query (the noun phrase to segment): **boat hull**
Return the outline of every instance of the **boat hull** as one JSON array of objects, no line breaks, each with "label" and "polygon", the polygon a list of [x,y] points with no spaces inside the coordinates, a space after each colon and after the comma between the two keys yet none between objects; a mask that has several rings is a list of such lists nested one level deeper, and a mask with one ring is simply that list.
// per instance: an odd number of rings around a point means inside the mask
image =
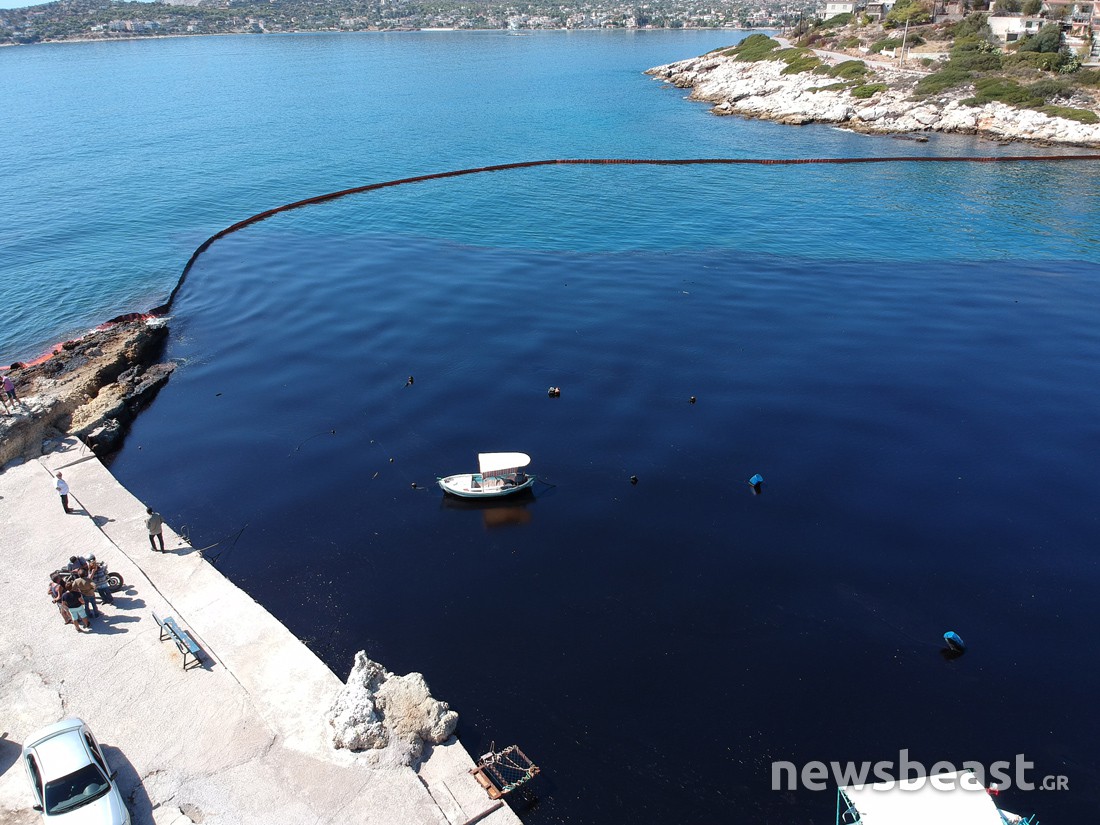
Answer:
[{"label": "boat hull", "polygon": [[[459,474],[438,479],[439,486],[446,494],[468,499],[488,499],[505,497],[514,495],[522,491],[530,489],[536,480],[534,476],[526,476],[525,480],[518,484],[509,484],[503,479],[485,479],[476,487],[473,482],[475,474]],[[497,485],[491,482],[500,482]]]}]

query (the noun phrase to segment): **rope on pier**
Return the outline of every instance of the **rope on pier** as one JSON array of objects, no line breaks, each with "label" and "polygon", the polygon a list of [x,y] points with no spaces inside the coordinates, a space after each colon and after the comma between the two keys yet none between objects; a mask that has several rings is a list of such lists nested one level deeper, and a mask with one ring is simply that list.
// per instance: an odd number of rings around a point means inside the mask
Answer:
[{"label": "rope on pier", "polygon": [[720,165],[771,165],[941,163],[995,163],[1100,161],[1100,154],[1068,154],[1063,155],[995,156],[974,157],[966,156],[923,156],[787,159],[725,158],[654,159],[609,158],[599,159],[550,159],[509,163],[435,173],[364,185],[308,198],[260,212],[221,230],[204,241],[190,256],[177,283],[165,303],[151,310],[150,314],[163,315],[168,313],[174,300],[195,262],[214,242],[244,228],[281,213],[357,194],[403,185],[476,174],[555,165],[640,165],[663,166]]}]

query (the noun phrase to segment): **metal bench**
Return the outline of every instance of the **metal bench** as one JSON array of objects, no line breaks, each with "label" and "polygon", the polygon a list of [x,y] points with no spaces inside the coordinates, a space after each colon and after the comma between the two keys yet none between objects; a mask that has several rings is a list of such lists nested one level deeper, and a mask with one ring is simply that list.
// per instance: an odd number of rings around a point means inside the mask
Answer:
[{"label": "metal bench", "polygon": [[164,641],[167,637],[173,640],[177,648],[183,655],[183,670],[189,669],[188,656],[192,658],[191,665],[200,665],[199,655],[201,649],[186,630],[181,629],[173,617],[166,617],[162,618],[153,610],[153,617],[160,629],[159,640]]}]

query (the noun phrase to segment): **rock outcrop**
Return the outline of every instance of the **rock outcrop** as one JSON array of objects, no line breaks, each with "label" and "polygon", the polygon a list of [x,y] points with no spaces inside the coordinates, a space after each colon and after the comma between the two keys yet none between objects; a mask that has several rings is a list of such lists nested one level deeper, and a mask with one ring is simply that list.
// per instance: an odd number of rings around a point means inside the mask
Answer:
[{"label": "rock outcrop", "polygon": [[961,102],[973,95],[973,88],[955,89],[930,98],[914,98],[910,96],[920,74],[868,62],[869,73],[860,83],[867,84],[881,83],[888,87],[863,100],[852,96],[849,89],[825,88],[838,85],[836,79],[810,72],[782,75],[787,64],[781,61],[742,62],[731,56],[707,55],[650,69],[647,73],[678,87],[692,89],[689,99],[713,104],[712,112],[721,115],[741,115],[796,125],[818,122],[840,125],[861,132],[890,134],[930,131],[979,134],[1000,140],[1024,140],[1083,146],[1100,146],[1100,124],[1087,124],[999,103],[970,107]]},{"label": "rock outcrop", "polygon": [[102,456],[118,448],[126,428],[143,406],[149,403],[173,371],[175,364],[158,362],[168,333],[164,319],[139,318],[112,324],[76,340],[65,342],[50,356],[31,365],[13,364],[8,372],[22,403],[16,406],[11,414],[0,415],[0,467],[16,458],[28,459],[42,455],[45,444],[66,434],[77,435]]},{"label": "rock outcrop", "polygon": [[420,758],[425,743],[440,744],[454,733],[459,714],[449,709],[448,703],[433,699],[422,675],[417,672],[398,677],[367,657],[364,651],[356,653],[355,662],[344,689],[336,698],[329,712],[329,722],[333,729],[333,742],[336,747],[356,751],[401,746],[405,764],[411,764]]}]

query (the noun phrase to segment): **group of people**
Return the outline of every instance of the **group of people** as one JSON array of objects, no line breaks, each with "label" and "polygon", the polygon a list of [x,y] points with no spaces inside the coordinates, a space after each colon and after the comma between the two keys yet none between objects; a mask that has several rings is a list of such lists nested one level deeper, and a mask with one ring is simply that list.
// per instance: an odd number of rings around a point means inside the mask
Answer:
[{"label": "group of people", "polygon": [[9,376],[5,374],[6,375],[0,376],[0,401],[6,414],[14,414],[16,405],[26,407],[26,404],[18,398],[15,387]]},{"label": "group of people", "polygon": [[65,567],[52,575],[48,592],[52,600],[57,606],[65,624],[72,624],[79,634],[81,628],[90,629],[91,619],[100,617],[100,612],[97,597],[105,603],[113,605],[114,601],[108,582],[106,567],[97,562],[94,554],[87,557],[72,556]]}]

